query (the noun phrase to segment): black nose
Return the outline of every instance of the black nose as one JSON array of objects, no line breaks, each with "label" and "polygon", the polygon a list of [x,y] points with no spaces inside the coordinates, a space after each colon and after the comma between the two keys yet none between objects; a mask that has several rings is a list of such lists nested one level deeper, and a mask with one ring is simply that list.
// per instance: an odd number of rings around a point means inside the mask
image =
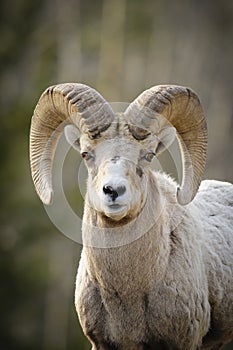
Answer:
[{"label": "black nose", "polygon": [[112,186],[106,185],[103,188],[103,190],[104,194],[109,195],[112,199],[113,201],[119,196],[123,195],[125,193],[126,189],[126,187],[124,186],[120,186],[116,187],[116,188],[115,190]]}]

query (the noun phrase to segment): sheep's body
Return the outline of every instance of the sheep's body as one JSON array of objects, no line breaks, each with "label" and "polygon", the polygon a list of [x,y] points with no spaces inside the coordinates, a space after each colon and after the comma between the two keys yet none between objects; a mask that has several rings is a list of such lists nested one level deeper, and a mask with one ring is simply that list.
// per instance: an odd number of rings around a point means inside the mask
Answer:
[{"label": "sheep's body", "polygon": [[[146,349],[154,349],[156,343],[167,344],[179,350],[212,349],[219,349],[233,337],[233,214],[233,185],[215,181],[203,181],[199,191],[192,203],[185,207],[178,205],[173,191],[177,185],[165,175],[151,172],[149,176],[148,200],[150,205],[145,205],[143,211],[149,211],[152,216],[162,208],[160,218],[141,238],[127,245],[115,248],[102,248],[84,247],[78,272],[76,288],[76,306],[83,329],[93,344],[93,349],[139,350]],[[101,226],[101,221],[96,221],[97,216],[94,210],[86,206],[85,211],[85,221],[90,224]],[[142,213],[140,220],[144,220],[147,213]],[[114,232],[121,231],[121,226]]]},{"label": "sheep's body", "polygon": [[[52,168],[54,153],[59,137],[63,129],[70,144],[80,151],[87,165],[88,179],[83,226],[84,246],[78,274],[76,292],[76,306],[84,331],[92,342],[93,350],[155,350],[158,343],[167,349],[170,345],[179,350],[219,349],[233,337],[233,246],[233,185],[216,182],[203,182],[197,194],[205,166],[207,147],[207,128],[203,110],[198,96],[189,88],[172,85],[155,86],[143,92],[121,113],[114,113],[111,107],[97,91],[83,84],[68,83],[49,87],[42,95],[35,109],[32,119],[30,138],[30,155],[32,175],[37,192],[44,204],[51,204],[53,199]],[[182,159],[183,174],[181,186],[177,189],[177,184],[164,174],[154,173],[150,170],[150,162],[178,137]]]},{"label": "sheep's body", "polygon": [[211,320],[210,331],[206,338],[206,346],[203,346],[203,349],[215,349],[217,344],[224,344],[233,338],[233,187],[231,184],[217,181],[203,181],[197,196],[194,200],[194,204],[199,210],[203,233],[202,238],[202,248],[206,272],[208,279],[208,285],[209,301],[211,308]]}]

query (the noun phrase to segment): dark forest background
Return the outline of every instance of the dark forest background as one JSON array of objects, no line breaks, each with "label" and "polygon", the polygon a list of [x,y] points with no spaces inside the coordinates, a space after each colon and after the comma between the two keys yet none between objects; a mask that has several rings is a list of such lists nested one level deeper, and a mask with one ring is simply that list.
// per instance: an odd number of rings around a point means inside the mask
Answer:
[{"label": "dark forest background", "polygon": [[[32,0],[2,0],[0,4],[0,139],[0,162],[1,166],[0,179],[0,272],[1,276],[0,293],[1,307],[0,316],[0,348],[6,350],[56,350],[91,349],[82,334],[73,305],[74,283],[81,247],[61,234],[50,221],[34,190],[30,175],[28,153],[28,139],[31,115],[42,91],[48,86],[61,82],[82,82],[96,88],[109,101],[130,102],[143,90],[153,85],[170,83],[191,86],[201,98],[207,117],[209,129],[209,149],[205,178],[213,178],[233,182],[233,78],[232,74],[233,52],[233,2],[228,0],[158,0],[154,1],[126,0]],[[228,349],[233,349],[229,344]]]}]

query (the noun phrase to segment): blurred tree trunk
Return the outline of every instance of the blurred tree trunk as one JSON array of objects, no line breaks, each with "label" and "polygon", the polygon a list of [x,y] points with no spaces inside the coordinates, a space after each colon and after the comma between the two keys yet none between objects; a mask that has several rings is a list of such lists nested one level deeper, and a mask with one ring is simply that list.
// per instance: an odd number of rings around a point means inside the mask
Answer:
[{"label": "blurred tree trunk", "polygon": [[122,68],[123,70],[124,48],[124,28],[125,22],[126,0],[121,0],[117,1],[113,0],[103,0],[103,8],[101,24],[101,35],[99,65],[97,87],[100,91],[105,90],[105,98],[111,101],[120,101],[121,91],[123,79]]},{"label": "blurred tree trunk", "polygon": [[83,81],[82,80],[82,68],[81,41],[80,37],[81,33],[80,18],[80,11],[79,0],[71,0],[67,1],[59,0],[54,0],[55,14],[56,37],[57,45],[57,82],[74,82],[74,71],[79,78],[79,82]]}]

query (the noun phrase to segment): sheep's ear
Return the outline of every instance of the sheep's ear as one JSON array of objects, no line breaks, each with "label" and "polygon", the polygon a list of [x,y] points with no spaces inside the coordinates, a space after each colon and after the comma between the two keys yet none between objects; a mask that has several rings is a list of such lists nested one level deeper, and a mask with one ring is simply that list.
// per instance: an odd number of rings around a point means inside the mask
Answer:
[{"label": "sheep's ear", "polygon": [[156,155],[160,154],[172,144],[176,137],[176,129],[173,127],[169,126],[161,130],[158,136],[158,139],[159,141],[155,151]]},{"label": "sheep's ear", "polygon": [[73,148],[79,151],[80,151],[80,141],[79,143],[80,137],[80,133],[78,129],[73,125],[66,125],[64,129],[64,133],[67,141]]}]

